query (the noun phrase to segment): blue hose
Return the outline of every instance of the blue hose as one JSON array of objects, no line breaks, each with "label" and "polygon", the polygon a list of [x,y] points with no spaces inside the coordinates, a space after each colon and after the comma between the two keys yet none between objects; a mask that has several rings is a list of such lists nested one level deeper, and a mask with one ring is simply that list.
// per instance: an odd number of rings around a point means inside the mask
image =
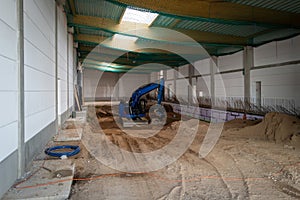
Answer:
[{"label": "blue hose", "polygon": [[[78,146],[66,145],[62,145],[64,146],[54,146],[46,149],[45,152],[46,154],[51,156],[58,157],[64,156],[64,155],[68,157],[73,156],[79,153],[80,151],[80,147]],[[73,151],[67,152],[53,152],[51,151],[57,150],[59,149],[73,149]]]}]

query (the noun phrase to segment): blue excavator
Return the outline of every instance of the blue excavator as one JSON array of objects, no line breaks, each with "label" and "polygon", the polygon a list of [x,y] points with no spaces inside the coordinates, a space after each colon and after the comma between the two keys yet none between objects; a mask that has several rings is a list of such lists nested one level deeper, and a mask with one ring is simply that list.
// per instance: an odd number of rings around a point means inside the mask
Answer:
[{"label": "blue excavator", "polygon": [[[149,113],[150,117],[154,117],[158,119],[158,121],[164,121],[161,119],[165,119],[166,115],[166,113],[164,109],[161,104],[163,98],[164,88],[164,79],[160,79],[159,83],[150,83],[140,87],[133,92],[128,104],[123,101],[120,102],[119,107],[119,115],[122,121],[123,126],[126,127],[125,121],[130,123],[126,123],[128,124],[134,124],[144,122],[147,120],[143,120],[147,115],[146,110],[147,112],[146,105],[147,103],[145,99],[141,97],[157,89],[158,90],[157,99],[157,104],[151,107],[150,109],[151,113]],[[147,121],[147,125],[150,122],[152,121]],[[131,125],[127,126],[130,127]]]}]

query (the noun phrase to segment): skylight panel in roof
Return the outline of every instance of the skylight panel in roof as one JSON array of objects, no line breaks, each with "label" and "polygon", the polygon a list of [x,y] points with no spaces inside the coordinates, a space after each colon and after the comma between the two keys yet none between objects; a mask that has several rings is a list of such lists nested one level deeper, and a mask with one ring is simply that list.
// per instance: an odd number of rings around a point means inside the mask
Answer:
[{"label": "skylight panel in roof", "polygon": [[127,21],[130,22],[140,23],[149,25],[155,20],[158,15],[159,14],[153,13],[140,11],[128,8],[127,7],[122,18],[121,22]]}]

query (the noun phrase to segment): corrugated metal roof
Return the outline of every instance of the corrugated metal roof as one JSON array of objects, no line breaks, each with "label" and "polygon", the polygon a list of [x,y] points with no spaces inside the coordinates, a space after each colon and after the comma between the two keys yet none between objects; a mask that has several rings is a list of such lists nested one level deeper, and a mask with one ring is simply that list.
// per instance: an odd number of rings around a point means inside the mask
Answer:
[{"label": "corrugated metal roof", "polygon": [[76,13],[80,15],[86,15],[104,18],[108,18],[113,20],[118,21],[122,15],[125,9],[125,7],[118,5],[112,3],[107,1],[101,0],[75,0],[74,3],[75,3]]},{"label": "corrugated metal roof", "polygon": [[227,0],[225,1],[241,4],[258,7],[272,9],[276,10],[289,12],[294,13],[300,13],[300,1],[298,0],[254,0]]},{"label": "corrugated metal roof", "polygon": [[284,29],[276,31],[275,31],[262,35],[258,36],[253,39],[253,44],[256,45],[260,45],[267,42],[274,40],[287,38],[293,36],[294,35],[300,34],[300,30],[298,29]]},{"label": "corrugated metal roof", "polygon": [[[240,20],[235,21],[218,19],[177,16],[165,13],[161,13],[152,24],[151,26],[172,28],[176,29],[195,30],[235,36],[245,37],[245,42],[247,39],[247,45],[257,46],[271,41],[284,39],[290,37],[300,34],[300,30],[289,28],[283,29],[274,25],[268,25],[255,24],[252,22]],[[74,14],[91,16],[110,19],[118,22],[126,8],[126,4],[119,4],[112,0],[74,0],[76,13]],[[270,9],[294,13],[300,13],[300,0],[224,0],[224,2],[229,2],[244,5]],[[202,43],[203,47],[212,55],[224,55],[233,53],[243,49],[243,47],[234,46],[215,43]],[[108,37],[114,36],[112,33],[97,29],[96,27],[87,27],[83,26],[77,26],[78,34],[93,35]],[[79,46],[95,47],[94,43],[87,39],[87,40],[79,41]],[[145,38],[139,38],[136,42],[160,43],[161,42]],[[132,8],[137,10],[146,11],[142,8]],[[68,21],[72,21],[72,17],[68,15]],[[156,54],[150,54],[146,53],[144,54],[153,56]],[[110,48],[109,46],[104,48]]]},{"label": "corrugated metal roof", "polygon": [[110,37],[114,35],[113,34],[108,32],[103,31],[94,29],[84,28],[80,27],[79,29],[79,33],[82,34],[97,35],[106,37]]},{"label": "corrugated metal roof", "polygon": [[186,29],[197,30],[201,31],[212,32],[222,34],[238,36],[247,37],[262,31],[266,30],[267,28],[261,26],[249,25],[235,25],[223,24],[208,22],[198,21],[182,20],[182,21],[178,23],[175,27],[175,28]]},{"label": "corrugated metal roof", "polygon": [[159,15],[152,24],[152,26],[157,26],[166,27],[168,26],[176,20],[175,18],[161,15]]}]

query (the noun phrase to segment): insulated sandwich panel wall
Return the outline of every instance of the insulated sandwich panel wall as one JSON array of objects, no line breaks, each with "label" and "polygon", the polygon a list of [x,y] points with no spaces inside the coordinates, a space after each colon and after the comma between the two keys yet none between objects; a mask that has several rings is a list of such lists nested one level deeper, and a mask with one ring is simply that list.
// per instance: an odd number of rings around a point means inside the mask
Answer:
[{"label": "insulated sandwich panel wall", "polygon": [[97,86],[99,82],[101,75],[102,77],[103,72],[99,71],[100,70],[90,69],[85,69],[84,68],[83,73],[84,78],[83,76],[84,84],[83,82],[84,87],[83,90],[84,94],[84,98],[89,99],[93,98],[94,100],[96,96],[96,92]]},{"label": "insulated sandwich panel wall", "polygon": [[55,120],[55,36],[54,38],[55,32],[54,28],[55,22],[55,2],[44,0],[40,1],[34,0],[24,0],[24,41],[25,87],[25,142],[29,140],[45,127]]},{"label": "insulated sandwich panel wall", "polygon": [[111,98],[113,94],[115,87],[116,84],[118,80],[118,75],[117,73],[105,72],[93,69],[84,69],[84,97],[87,101],[100,100],[107,100]]},{"label": "insulated sandwich panel wall", "polygon": [[118,84],[119,82],[119,95],[121,98],[124,97],[126,98],[131,97],[132,94],[135,90],[144,85],[150,83],[150,78],[149,74],[133,74],[125,73],[127,74],[123,74],[123,76],[119,79]]},{"label": "insulated sandwich panel wall", "polygon": [[[18,140],[18,126],[17,122],[18,112],[18,103],[17,99],[18,95],[18,89],[17,85],[18,83],[17,62],[16,64],[17,56],[17,42],[16,31],[17,27],[16,8],[16,1],[8,0],[2,0],[0,8],[0,67],[1,71],[0,76],[0,96],[1,100],[2,108],[0,119],[0,163],[8,156],[12,154],[17,148]],[[0,188],[0,196],[1,198],[2,188]]]},{"label": "insulated sandwich panel wall", "polygon": [[58,99],[59,107],[58,114],[61,115],[65,112],[67,111],[67,107],[68,103],[67,101],[68,97],[68,89],[67,91],[68,85],[68,77],[67,79],[68,73],[67,75],[68,69],[67,71],[68,60],[67,55],[68,57],[68,41],[67,36],[68,38],[67,27],[67,21],[65,13],[63,12],[63,8],[59,7],[58,12],[58,68],[59,88],[59,101]]},{"label": "insulated sandwich panel wall", "polygon": [[205,97],[209,97],[210,95],[210,76],[201,76],[203,77],[198,77],[196,80],[197,94],[198,98],[200,96]]},{"label": "insulated sandwich panel wall", "polygon": [[68,97],[69,104],[68,104],[70,109],[73,105],[74,101],[74,68],[74,57],[73,50],[74,52],[73,43],[73,35],[71,34],[69,34],[68,47],[68,57],[69,61],[68,64],[69,64],[68,68],[69,75],[68,79],[69,83],[69,99]]},{"label": "insulated sandwich panel wall", "polygon": [[183,101],[187,102],[188,100],[188,88],[189,84],[188,79],[178,79],[180,80],[176,80],[176,95],[177,99],[183,100]]},{"label": "insulated sandwich panel wall", "polygon": [[256,82],[261,81],[261,92],[262,98],[273,99],[285,99],[294,100],[297,108],[300,109],[300,93],[299,95],[300,87],[299,79],[300,75],[300,64],[294,65],[268,68],[260,69],[251,71],[251,84],[252,88],[251,95],[254,99],[256,95],[255,86]]},{"label": "insulated sandwich panel wall", "polygon": [[96,89],[96,99],[110,100],[112,97],[116,97],[117,96],[116,93],[118,89],[117,89],[116,85],[118,81],[119,76],[117,73],[105,72],[104,72],[100,78]]},{"label": "insulated sandwich panel wall", "polygon": [[208,59],[205,59],[197,61],[194,63],[195,71],[194,70],[195,75],[205,75],[210,74],[210,58],[206,58]]},{"label": "insulated sandwich panel wall", "polygon": [[170,81],[165,81],[165,97],[168,98],[172,98],[175,94],[174,85],[174,81],[172,80]]},{"label": "insulated sandwich panel wall", "polygon": [[159,72],[152,72],[150,75],[150,80],[151,82],[155,82],[155,81],[159,80]]},{"label": "insulated sandwich panel wall", "polygon": [[239,98],[244,96],[244,77],[242,71],[236,72],[234,72],[226,73],[232,70],[243,70],[243,53],[242,51],[231,55],[222,56],[218,57],[217,63],[218,67],[218,72],[222,73],[221,75],[217,75],[215,78],[215,91],[216,97],[237,97]]},{"label": "insulated sandwich panel wall", "polygon": [[174,70],[176,69],[168,69],[170,70],[166,70],[166,78],[167,80],[174,79]]},{"label": "insulated sandwich panel wall", "polygon": [[243,69],[243,51],[242,51],[235,53],[235,54],[223,56],[218,57],[217,65],[218,67],[219,72],[223,72],[231,70],[234,70]]},{"label": "insulated sandwich panel wall", "polygon": [[[296,107],[300,108],[300,96],[298,91],[300,90],[299,78],[300,76],[300,64],[286,64],[287,62],[296,61],[300,61],[300,36],[298,36],[293,38],[281,41],[274,42],[255,48],[254,49],[254,70],[251,71],[251,95],[254,99],[256,95],[255,89],[256,90],[255,82],[261,82],[261,92],[262,98],[273,99],[284,99],[291,100],[295,102]],[[265,65],[265,68],[257,68]],[[272,66],[273,63],[279,66]]]},{"label": "insulated sandwich panel wall", "polygon": [[[54,0],[24,0],[24,78],[25,134],[25,150],[24,154],[26,165],[33,157],[56,131],[54,126],[55,116],[55,97],[56,93],[55,88],[55,9],[56,4]],[[0,184],[0,199],[3,194],[11,185],[17,177],[17,168],[18,128],[18,86],[17,43],[18,39],[17,34],[17,0],[2,0],[0,8],[0,66],[1,70],[0,79],[0,96],[3,106],[2,111],[3,115],[0,116],[0,174],[6,174],[2,177],[6,180]],[[67,91],[67,67],[66,63],[67,57],[67,39],[66,16],[62,9],[58,10],[59,15],[60,53],[58,58],[60,68],[59,73],[61,80],[66,81],[66,84],[62,87]],[[68,75],[71,77],[68,82],[73,83],[73,68]],[[64,97],[61,108],[66,110]],[[73,67],[73,58],[70,56],[70,62]],[[73,56],[73,46],[70,45],[71,53]]]},{"label": "insulated sandwich panel wall", "polygon": [[179,74],[178,72],[178,78],[180,78],[187,77],[189,72],[189,65],[183,65],[185,66],[180,66],[178,69]]},{"label": "insulated sandwich panel wall", "polygon": [[[243,72],[234,72],[232,73],[228,73],[219,75],[215,77],[215,85],[216,89],[215,92],[217,97],[243,97],[244,93],[244,77],[242,73]],[[224,90],[225,88],[225,92],[224,94]]]},{"label": "insulated sandwich panel wall", "polygon": [[265,65],[280,63],[298,60],[300,60],[300,36],[298,36],[293,38],[281,41],[272,42],[261,46],[254,49],[254,66],[258,66]]},{"label": "insulated sandwich panel wall", "polygon": [[90,69],[84,69],[84,96],[86,100],[110,100],[111,97],[130,97],[133,91],[134,91],[139,87],[150,82],[150,78],[149,74],[132,74],[128,73],[122,74],[107,72],[103,72],[98,70]]}]

